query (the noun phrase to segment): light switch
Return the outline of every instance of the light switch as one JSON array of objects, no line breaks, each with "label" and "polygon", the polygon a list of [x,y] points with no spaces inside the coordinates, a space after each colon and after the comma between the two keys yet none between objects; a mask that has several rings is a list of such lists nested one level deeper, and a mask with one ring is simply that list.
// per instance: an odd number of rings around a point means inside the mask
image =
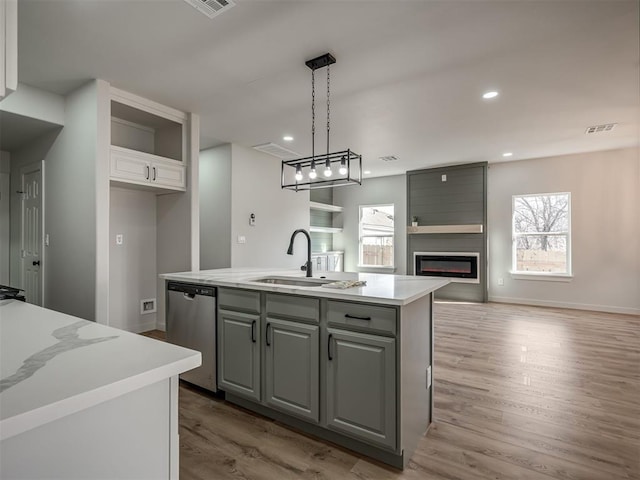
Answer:
[{"label": "light switch", "polygon": [[237,237],[237,240],[238,244],[245,244],[246,242],[246,237],[241,235]]},{"label": "light switch", "polygon": [[441,176],[441,180],[442,182],[446,182],[447,180],[447,176],[446,174],[442,174]]}]

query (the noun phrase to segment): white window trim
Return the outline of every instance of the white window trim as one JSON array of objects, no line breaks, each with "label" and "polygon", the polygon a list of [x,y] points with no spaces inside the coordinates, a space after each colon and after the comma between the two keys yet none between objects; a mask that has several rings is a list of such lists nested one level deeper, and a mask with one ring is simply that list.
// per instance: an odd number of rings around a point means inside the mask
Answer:
[{"label": "white window trim", "polygon": [[[571,234],[572,229],[571,220],[571,216],[572,205],[570,192],[550,192],[546,193],[512,195],[511,227],[512,241],[511,251],[512,255],[512,260],[510,274],[513,279],[522,280],[556,281],[557,282],[570,282],[573,277],[572,261]],[[552,195],[568,195],[568,225],[566,233],[552,232],[544,232],[545,235],[566,235],[567,251],[566,257],[567,271],[559,273],[542,272],[520,271],[515,269],[517,264],[515,244],[516,240],[516,235],[514,231],[514,222],[515,202],[516,198],[529,197],[549,196]],[[531,235],[540,235],[541,233],[531,231]]]},{"label": "white window trim", "polygon": [[[376,204],[359,205],[358,210],[358,261],[357,268],[362,269],[372,269],[388,271],[395,271],[395,259],[396,239],[395,228],[396,230],[395,213],[396,211],[394,203],[380,203]],[[364,208],[387,207],[389,206],[394,208],[394,227],[393,234],[391,235],[393,243],[392,258],[392,265],[388,266],[374,265],[363,264],[362,261],[362,237],[363,239],[361,222],[362,210]],[[383,236],[387,238],[387,235]]]}]

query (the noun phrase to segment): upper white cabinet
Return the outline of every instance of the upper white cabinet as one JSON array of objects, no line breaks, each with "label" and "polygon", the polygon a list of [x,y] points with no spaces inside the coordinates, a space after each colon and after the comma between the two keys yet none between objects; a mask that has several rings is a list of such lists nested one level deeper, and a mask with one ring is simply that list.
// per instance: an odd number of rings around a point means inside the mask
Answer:
[{"label": "upper white cabinet", "polygon": [[18,53],[17,44],[18,38],[17,31],[18,27],[17,18],[17,0],[0,0],[0,100],[4,98],[9,94],[17,89],[18,81],[18,68],[17,59]]},{"label": "upper white cabinet", "polygon": [[117,89],[111,88],[111,132],[110,177],[113,182],[136,185],[157,190],[160,194],[164,191],[186,191],[187,130],[186,125],[187,118],[185,113]]}]

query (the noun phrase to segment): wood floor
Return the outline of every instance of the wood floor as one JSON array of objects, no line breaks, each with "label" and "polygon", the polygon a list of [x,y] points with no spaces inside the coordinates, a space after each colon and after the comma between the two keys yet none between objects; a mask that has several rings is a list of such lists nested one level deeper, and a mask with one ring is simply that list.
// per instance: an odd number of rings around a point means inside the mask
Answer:
[{"label": "wood floor", "polygon": [[435,423],[423,439],[407,470],[399,471],[368,460],[336,446],[307,437],[270,420],[252,414],[186,386],[180,388],[180,479],[430,479],[463,480],[507,479],[532,480],[640,480],[640,317],[498,304],[436,304],[434,385],[435,389]]}]

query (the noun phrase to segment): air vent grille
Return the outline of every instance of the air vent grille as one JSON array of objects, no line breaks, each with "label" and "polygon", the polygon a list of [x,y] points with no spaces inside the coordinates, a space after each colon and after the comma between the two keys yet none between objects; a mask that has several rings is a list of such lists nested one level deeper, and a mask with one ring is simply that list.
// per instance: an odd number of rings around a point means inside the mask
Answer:
[{"label": "air vent grille", "polygon": [[605,124],[593,126],[588,127],[585,132],[586,134],[590,134],[604,132],[610,131],[614,129],[617,124],[618,123],[612,123],[608,124]]},{"label": "air vent grille", "polygon": [[387,162],[393,161],[397,161],[399,159],[395,156],[391,155],[387,156],[383,156],[378,158],[381,160]]},{"label": "air vent grille", "polygon": [[264,144],[253,146],[253,148],[261,152],[269,154],[282,160],[289,160],[301,157],[301,155],[293,151],[274,143],[267,143]]},{"label": "air vent grille", "polygon": [[227,10],[236,4],[231,0],[183,0],[211,19],[212,18]]}]

